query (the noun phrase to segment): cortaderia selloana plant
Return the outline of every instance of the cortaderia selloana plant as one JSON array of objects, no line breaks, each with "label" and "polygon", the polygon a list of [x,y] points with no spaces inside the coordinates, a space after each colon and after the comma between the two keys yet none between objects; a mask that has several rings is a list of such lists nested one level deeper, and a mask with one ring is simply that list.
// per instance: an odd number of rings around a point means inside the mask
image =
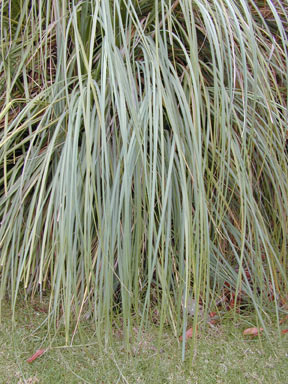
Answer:
[{"label": "cortaderia selloana plant", "polygon": [[31,297],[47,295],[49,302],[49,325],[64,323],[67,343],[73,338],[82,319],[89,316],[94,322],[99,339],[111,336],[115,317],[120,316],[127,345],[134,324],[144,327],[152,320],[158,322],[160,334],[168,323],[176,335],[184,334],[192,312],[194,326],[211,311],[227,309],[228,291],[234,314],[244,300],[249,310],[255,312],[259,325],[265,329],[270,317],[278,319],[287,308],[288,174],[287,149],[288,3],[280,0],[112,0],[2,0],[0,19],[1,44],[0,49],[0,219],[0,303],[7,295],[15,311],[18,296]]}]

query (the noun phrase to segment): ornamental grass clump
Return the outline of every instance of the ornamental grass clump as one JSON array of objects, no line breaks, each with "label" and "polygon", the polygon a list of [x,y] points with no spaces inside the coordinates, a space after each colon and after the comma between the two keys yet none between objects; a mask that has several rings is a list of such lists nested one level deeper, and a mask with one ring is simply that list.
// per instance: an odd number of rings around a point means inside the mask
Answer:
[{"label": "ornamental grass clump", "polygon": [[183,0],[128,0],[100,1],[3,0],[1,4],[0,119],[0,185],[0,277],[0,302],[7,295],[15,308],[18,295],[49,297],[49,322],[64,320],[67,342],[73,337],[83,316],[93,318],[99,336],[111,334],[114,315],[121,315],[125,337],[128,342],[134,322],[144,326],[156,316],[161,329],[169,322],[176,335],[186,331],[189,302],[194,302],[194,330],[200,316],[206,316],[210,310],[241,310],[241,303],[255,310],[259,324],[263,329],[271,313],[278,318],[287,306],[288,179],[287,142],[288,7],[285,1]]}]

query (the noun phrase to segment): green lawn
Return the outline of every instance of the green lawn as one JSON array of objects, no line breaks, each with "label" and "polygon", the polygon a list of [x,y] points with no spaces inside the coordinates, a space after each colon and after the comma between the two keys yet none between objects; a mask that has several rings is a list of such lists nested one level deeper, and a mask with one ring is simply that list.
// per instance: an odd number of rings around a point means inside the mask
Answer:
[{"label": "green lawn", "polygon": [[[37,328],[45,318],[46,314],[39,311],[39,306],[21,305],[16,315],[16,327],[12,332],[11,313],[8,306],[3,308],[3,319],[0,329],[1,348],[0,353],[0,383],[34,384],[39,383],[136,383],[233,383],[287,383],[288,349],[288,335],[282,335],[281,340],[271,328],[271,340],[246,338],[242,335],[245,324],[226,320],[220,325],[199,331],[197,352],[187,353],[187,361],[181,363],[181,345],[178,338],[174,337],[171,330],[167,329],[159,343],[157,336],[157,329],[155,325],[138,336],[136,327],[134,331],[135,339],[131,341],[131,352],[127,353],[124,347],[121,330],[115,328],[113,344],[101,352],[90,323],[82,324],[82,337],[75,337],[73,347],[65,346],[64,332],[57,335],[46,353],[30,364],[25,361],[39,349],[48,347],[49,341],[45,327]],[[188,345],[193,341],[188,340]]]}]

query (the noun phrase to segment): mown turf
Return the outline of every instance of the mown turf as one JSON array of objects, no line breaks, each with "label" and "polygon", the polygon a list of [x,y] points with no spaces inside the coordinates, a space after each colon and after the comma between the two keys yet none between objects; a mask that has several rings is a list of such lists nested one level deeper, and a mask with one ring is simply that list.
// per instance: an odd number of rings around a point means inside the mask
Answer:
[{"label": "mown turf", "polygon": [[271,328],[271,340],[248,339],[242,336],[244,325],[231,320],[204,330],[199,330],[197,349],[187,353],[187,361],[181,363],[181,345],[177,339],[168,328],[159,342],[157,335],[157,327],[155,326],[139,335],[137,328],[134,329],[135,339],[131,341],[131,352],[126,352],[121,331],[115,329],[114,342],[101,351],[90,323],[84,324],[82,328],[82,337],[76,336],[73,346],[65,346],[65,337],[59,332],[47,352],[32,363],[27,363],[27,359],[38,349],[46,349],[50,343],[45,326],[37,329],[46,316],[41,310],[41,306],[32,304],[19,307],[16,317],[16,328],[12,331],[11,314],[8,306],[3,308],[3,317],[0,329],[0,384],[69,383],[160,383],[253,383],[287,383],[288,349],[288,335],[277,336],[276,331]]}]

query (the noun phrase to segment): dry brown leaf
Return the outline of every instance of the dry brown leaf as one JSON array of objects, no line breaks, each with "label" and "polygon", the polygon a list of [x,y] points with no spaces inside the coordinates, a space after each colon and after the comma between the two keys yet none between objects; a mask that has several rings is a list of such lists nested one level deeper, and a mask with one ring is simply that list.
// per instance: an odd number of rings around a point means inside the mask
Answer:
[{"label": "dry brown leaf", "polygon": [[[193,328],[189,328],[186,332],[185,334],[185,338],[186,340],[193,337]],[[181,341],[183,340],[183,336],[180,336],[179,340]],[[197,333],[197,327],[196,329],[196,335]]]},{"label": "dry brown leaf", "polygon": [[282,319],[280,320],[279,324],[283,324],[284,322],[288,320],[288,315],[287,315]]},{"label": "dry brown leaf", "polygon": [[243,331],[243,335],[257,336],[257,335],[263,331],[263,328],[252,327],[253,328],[248,328]]},{"label": "dry brown leaf", "polygon": [[210,312],[209,315],[208,324],[212,325],[212,326],[217,324],[217,323],[219,320],[219,315],[218,317],[217,312]]},{"label": "dry brown leaf", "polygon": [[36,351],[35,354],[34,354],[28,359],[27,360],[28,363],[31,363],[36,359],[42,355],[43,355],[46,350],[44,349],[40,349]]}]

